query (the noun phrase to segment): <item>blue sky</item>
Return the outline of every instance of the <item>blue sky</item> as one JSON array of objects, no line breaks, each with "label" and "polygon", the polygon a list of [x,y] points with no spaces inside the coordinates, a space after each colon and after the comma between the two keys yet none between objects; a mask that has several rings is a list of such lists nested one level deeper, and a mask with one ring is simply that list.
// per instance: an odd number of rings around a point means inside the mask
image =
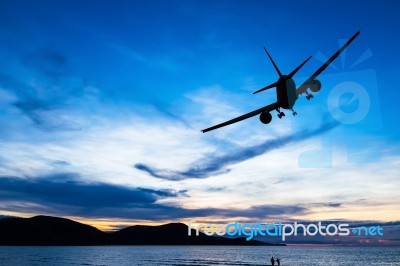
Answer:
[{"label": "blue sky", "polygon": [[[400,132],[398,111],[400,54],[398,48],[400,18],[397,14],[399,4],[395,1],[338,1],[322,3],[315,1],[209,1],[92,1],[1,1],[0,6],[0,181],[0,210],[3,214],[27,216],[37,214],[61,215],[95,222],[101,219],[104,227],[113,223],[158,222],[192,218],[220,221],[226,219],[327,219],[363,221],[377,220],[386,222],[400,219],[392,210],[399,209],[399,138]],[[324,87],[312,101],[298,100],[295,119],[290,113],[280,121],[274,113],[272,124],[264,126],[255,118],[203,135],[200,130],[275,101],[273,90],[252,96],[251,92],[276,81],[277,76],[262,48],[266,45],[282,72],[288,73],[309,56],[314,56],[294,77],[298,85],[319,67],[324,59],[336,51],[343,40],[348,38],[360,28],[361,34],[339,59],[319,77]],[[367,105],[365,115],[356,114],[356,122],[336,121],[335,111],[349,118],[363,103]],[[340,89],[346,90],[338,99],[338,107],[332,103]],[[364,94],[352,95],[361,88]],[[308,193],[312,186],[318,192]],[[104,198],[116,199],[108,202]]]}]

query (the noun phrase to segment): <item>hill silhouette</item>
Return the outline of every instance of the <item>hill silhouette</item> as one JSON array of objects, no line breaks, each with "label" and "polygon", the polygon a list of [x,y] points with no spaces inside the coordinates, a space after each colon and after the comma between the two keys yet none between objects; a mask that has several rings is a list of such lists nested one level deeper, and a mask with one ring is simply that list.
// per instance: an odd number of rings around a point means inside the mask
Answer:
[{"label": "hill silhouette", "polygon": [[128,227],[115,232],[108,233],[100,230],[92,226],[84,224],[68,219],[56,217],[42,216],[37,216],[29,218],[4,218],[0,219],[0,245],[274,245],[267,243],[254,240],[246,241],[245,238],[229,238],[208,236],[200,232],[199,236],[196,236],[196,232],[193,228],[189,237],[188,235],[188,228],[185,224],[179,223],[173,223],[156,226],[149,226],[137,225]]},{"label": "hill silhouette", "polygon": [[106,240],[105,237],[105,233],[94,227],[63,218],[43,216],[36,216],[31,218],[6,218],[0,219],[0,244],[3,245],[94,245],[99,244]]}]

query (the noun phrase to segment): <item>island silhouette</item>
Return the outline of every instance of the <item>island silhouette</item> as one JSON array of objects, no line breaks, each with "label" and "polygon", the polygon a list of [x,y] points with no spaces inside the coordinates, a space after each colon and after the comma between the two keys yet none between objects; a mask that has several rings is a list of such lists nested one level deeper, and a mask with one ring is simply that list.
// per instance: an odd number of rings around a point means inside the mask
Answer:
[{"label": "island silhouette", "polygon": [[212,236],[208,236],[201,232],[196,237],[196,232],[193,228],[190,237],[188,234],[188,227],[182,223],[171,223],[157,226],[137,225],[132,226],[113,232],[104,232],[92,226],[84,224],[65,218],[45,216],[40,215],[29,218],[4,218],[0,219],[0,245],[25,245],[42,246],[49,245],[53,246],[76,245],[244,245],[248,246],[273,245],[278,245],[283,246],[286,244],[273,244],[255,240],[246,241],[243,237],[231,238]]}]

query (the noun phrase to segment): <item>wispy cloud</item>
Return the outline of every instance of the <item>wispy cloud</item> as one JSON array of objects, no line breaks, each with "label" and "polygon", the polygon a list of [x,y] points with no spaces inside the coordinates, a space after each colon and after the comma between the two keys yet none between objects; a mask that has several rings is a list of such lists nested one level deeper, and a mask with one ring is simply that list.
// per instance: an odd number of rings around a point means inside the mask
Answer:
[{"label": "wispy cloud", "polygon": [[92,183],[82,181],[78,174],[68,173],[61,173],[48,176],[43,176],[31,178],[11,177],[0,177],[0,200],[2,203],[2,208],[17,211],[26,212],[26,204],[36,206],[30,211],[39,212],[46,210],[50,213],[56,214],[67,213],[71,215],[83,215],[91,213],[108,216],[113,215],[108,212],[114,208],[117,210],[111,212],[115,215],[123,213],[130,209],[129,213],[131,218],[135,217],[133,210],[137,210],[137,218],[145,218],[145,209],[152,209],[163,208],[155,202],[159,199],[178,196],[182,192],[170,190],[159,190],[144,188],[126,187],[98,182]]},{"label": "wispy cloud", "polygon": [[54,81],[61,77],[69,74],[68,67],[68,59],[63,53],[45,48],[43,48],[35,52],[28,54],[22,57],[21,61],[24,65],[37,71],[52,79]]},{"label": "wispy cloud", "polygon": [[17,110],[32,122],[34,126],[47,130],[75,130],[80,128],[67,114],[68,109],[83,109],[80,107],[71,108],[71,106],[79,103],[79,98],[85,98],[87,94],[87,88],[81,76],[73,72],[66,54],[58,51],[46,48],[39,48],[24,55],[18,55],[19,61],[17,71],[0,73],[0,89],[7,94],[7,102],[0,103],[10,109]]},{"label": "wispy cloud", "polygon": [[175,181],[191,178],[206,178],[212,175],[216,175],[226,173],[230,171],[227,167],[230,165],[235,164],[272,151],[290,143],[302,141],[324,133],[334,128],[339,125],[335,120],[322,123],[318,128],[310,130],[305,130],[266,141],[260,144],[238,149],[230,153],[219,156],[207,155],[190,166],[186,170],[178,171],[167,169],[158,169],[145,164],[139,163],[135,164],[134,167],[139,170],[146,172],[153,177]]},{"label": "wispy cloud", "polygon": [[[100,183],[101,182],[93,183],[83,182],[78,174],[65,173],[51,175],[32,178],[10,177],[0,177],[2,196],[10,200],[15,200],[23,198],[30,198],[43,200],[45,202],[52,202],[56,204],[63,204],[67,203],[70,205],[90,207],[103,206],[116,206],[136,204],[144,204],[153,203],[158,199],[164,197],[176,197],[178,193],[170,190],[155,190],[143,188],[127,188],[110,184]],[[5,196],[4,193],[6,191],[10,193]]]},{"label": "wispy cloud", "polygon": [[168,219],[215,216],[228,217],[242,217],[265,218],[267,214],[274,216],[300,214],[308,211],[307,207],[294,205],[264,205],[250,206],[246,209],[208,208],[189,209],[177,206],[160,203],[159,200],[174,197],[186,196],[184,191],[178,191],[167,189],[160,190],[136,187],[127,187],[97,182],[84,182],[78,174],[68,173],[62,173],[49,176],[42,176],[29,178],[0,176],[0,208],[9,211],[26,212],[28,205],[31,212],[40,213],[44,212],[48,214],[93,217],[104,217],[157,220]]}]

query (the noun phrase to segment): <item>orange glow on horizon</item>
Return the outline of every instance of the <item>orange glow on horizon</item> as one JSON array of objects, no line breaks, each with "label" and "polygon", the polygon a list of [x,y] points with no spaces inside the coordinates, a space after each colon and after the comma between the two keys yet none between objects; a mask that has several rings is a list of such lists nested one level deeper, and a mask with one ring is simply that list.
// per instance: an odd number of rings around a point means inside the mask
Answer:
[{"label": "orange glow on horizon", "polygon": [[[193,220],[192,226],[195,230],[198,224],[228,224],[233,222],[246,223],[258,223],[255,220],[243,217],[233,217],[227,218],[214,216],[206,217],[199,217],[179,219],[163,220],[158,221],[112,218],[92,218],[76,216],[45,214],[15,212],[9,211],[1,211],[0,215],[12,216],[24,218],[28,218],[40,215],[59,217],[73,220],[85,224],[93,226],[102,231],[114,231],[134,225],[145,225],[154,226],[171,223],[183,223],[187,225]],[[359,212],[344,210],[345,211],[325,212],[321,213],[315,212],[300,216],[294,216],[287,219],[283,218],[270,218],[260,219],[259,221],[263,223],[275,223],[280,221],[284,222],[289,219],[293,221],[327,221],[332,219],[346,221],[375,221],[378,223],[383,222],[393,221],[397,219],[387,219],[375,220],[379,215],[371,213]],[[379,213],[387,213],[387,210],[383,210]],[[362,216],[362,220],[358,218]],[[397,220],[400,220],[399,216]]]}]

